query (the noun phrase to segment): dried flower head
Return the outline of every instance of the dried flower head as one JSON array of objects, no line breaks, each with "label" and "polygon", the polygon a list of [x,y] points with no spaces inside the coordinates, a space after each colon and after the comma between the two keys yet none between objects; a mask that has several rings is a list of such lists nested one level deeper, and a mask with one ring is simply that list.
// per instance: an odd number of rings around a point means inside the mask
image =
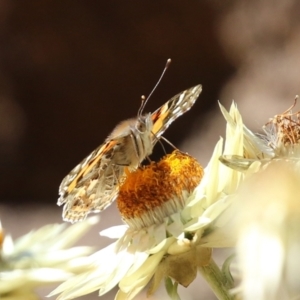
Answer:
[{"label": "dried flower head", "polygon": [[262,128],[265,130],[270,147],[275,151],[275,156],[283,156],[293,154],[297,151],[298,152],[300,141],[300,111],[293,113],[292,110],[295,106],[297,102],[298,96],[296,96],[294,103],[291,107],[281,114],[276,115]]}]

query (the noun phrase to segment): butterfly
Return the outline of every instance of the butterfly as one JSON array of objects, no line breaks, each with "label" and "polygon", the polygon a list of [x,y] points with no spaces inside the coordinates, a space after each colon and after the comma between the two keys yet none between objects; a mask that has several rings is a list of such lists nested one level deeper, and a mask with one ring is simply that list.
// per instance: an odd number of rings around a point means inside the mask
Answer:
[{"label": "butterfly", "polygon": [[164,132],[172,122],[192,107],[202,90],[202,85],[197,85],[182,92],[173,97],[153,113],[143,114],[143,109],[147,100],[143,101],[136,118],[126,120],[117,125],[110,135],[106,138],[105,142],[92,152],[67,175],[63,180],[59,188],[59,198],[57,203],[59,206],[64,204],[63,213],[63,220],[73,223],[84,220],[89,213],[94,212],[100,212],[109,206],[117,197],[120,184],[124,181],[126,172],[125,169],[132,171],[138,168],[143,160],[151,154],[154,146]]}]

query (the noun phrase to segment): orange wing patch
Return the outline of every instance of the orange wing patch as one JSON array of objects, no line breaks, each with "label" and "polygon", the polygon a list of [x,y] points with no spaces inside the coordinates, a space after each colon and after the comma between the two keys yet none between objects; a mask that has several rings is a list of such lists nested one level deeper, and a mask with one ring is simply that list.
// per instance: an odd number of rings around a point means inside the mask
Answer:
[{"label": "orange wing patch", "polygon": [[152,114],[151,118],[152,118],[153,123],[153,127],[151,131],[154,135],[159,132],[160,132],[161,128],[164,126],[165,122],[166,119],[169,114],[168,105],[168,103],[167,103],[163,105],[160,110]]}]

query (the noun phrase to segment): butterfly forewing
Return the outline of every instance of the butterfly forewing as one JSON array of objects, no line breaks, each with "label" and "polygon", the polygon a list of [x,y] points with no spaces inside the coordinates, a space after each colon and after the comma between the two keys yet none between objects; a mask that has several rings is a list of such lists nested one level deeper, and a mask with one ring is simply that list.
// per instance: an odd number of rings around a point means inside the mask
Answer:
[{"label": "butterfly forewing", "polygon": [[[115,129],[102,145],[95,150],[69,173],[63,180],[60,186],[59,191],[60,197],[57,204],[60,205],[64,204],[63,215],[63,219],[72,223],[83,220],[91,212],[98,212],[103,210],[113,202],[118,194],[119,187],[125,179],[125,168],[131,170],[136,169],[143,159],[152,152],[152,148],[159,138],[173,121],[192,107],[202,90],[201,84],[186,90],[172,98],[152,114],[147,115],[123,122],[118,126]],[[140,124],[145,126],[143,132],[139,128]]]},{"label": "butterfly forewing", "polygon": [[152,132],[155,136],[153,140],[155,143],[159,137],[160,137],[173,121],[186,112],[192,107],[199,96],[202,90],[202,85],[197,85],[178,94],[173,97],[162,106],[153,113],[152,112],[152,116],[153,125]]}]

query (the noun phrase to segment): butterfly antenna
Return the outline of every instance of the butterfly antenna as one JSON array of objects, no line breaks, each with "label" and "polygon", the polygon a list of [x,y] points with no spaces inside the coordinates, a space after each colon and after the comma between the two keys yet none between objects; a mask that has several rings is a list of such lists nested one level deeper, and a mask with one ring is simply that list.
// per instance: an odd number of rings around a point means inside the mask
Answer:
[{"label": "butterfly antenna", "polygon": [[165,66],[163,71],[159,79],[154,87],[147,98],[144,96],[142,96],[142,103],[138,111],[138,116],[142,116],[141,115],[145,106],[155,90],[161,81],[166,71],[169,67],[171,63],[171,59],[168,59]]}]

